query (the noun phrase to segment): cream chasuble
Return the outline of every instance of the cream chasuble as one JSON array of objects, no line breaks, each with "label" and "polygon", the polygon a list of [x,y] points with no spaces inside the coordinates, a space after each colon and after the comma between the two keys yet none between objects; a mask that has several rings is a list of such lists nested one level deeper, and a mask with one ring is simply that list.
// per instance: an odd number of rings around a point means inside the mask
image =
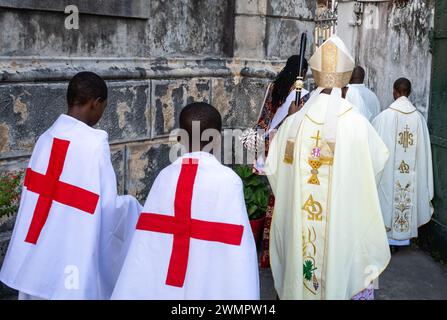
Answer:
[{"label": "cream chasuble", "polygon": [[389,149],[391,155],[379,185],[379,194],[384,220],[388,233],[388,237],[392,240],[405,240],[418,236],[417,228],[430,221],[433,211],[431,203],[433,196],[433,178],[430,139],[427,126],[424,118],[411,103],[407,97],[400,97],[388,109],[384,111],[373,121],[373,125]]},{"label": "cream chasuble", "polygon": [[[341,39],[333,35],[318,48],[310,60],[311,70],[319,87],[300,111],[286,119],[271,143],[265,169],[276,198],[270,233],[270,260],[276,291],[281,299],[350,299],[370,286],[371,282],[383,271],[390,259],[390,254],[376,186],[389,155],[388,150],[367,119],[359,113],[355,106],[342,97],[342,89],[349,82],[354,66],[354,61]],[[331,95],[321,93],[324,88],[332,88]]]},{"label": "cream chasuble", "polygon": [[286,119],[273,140],[266,163],[266,172],[276,198],[271,230],[270,246],[271,264],[276,289],[280,299],[349,299],[369,286],[372,281],[384,270],[390,259],[390,254],[376,187],[376,182],[388,158],[387,148],[368,121],[356,111],[347,100],[341,99],[338,117],[335,152],[332,160],[329,154],[323,131],[326,114],[331,96],[319,93],[320,89],[311,97],[310,106]]}]

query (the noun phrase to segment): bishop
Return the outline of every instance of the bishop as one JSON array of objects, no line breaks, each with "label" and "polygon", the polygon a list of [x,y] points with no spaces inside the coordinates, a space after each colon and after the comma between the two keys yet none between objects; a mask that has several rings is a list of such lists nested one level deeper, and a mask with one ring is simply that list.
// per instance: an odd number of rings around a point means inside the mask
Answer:
[{"label": "bishop", "polygon": [[314,78],[319,87],[314,92],[301,111],[287,118],[272,141],[266,163],[266,171],[276,199],[271,229],[270,255],[275,288],[280,299],[354,299],[373,298],[371,283],[374,277],[368,277],[368,270],[375,269],[375,278],[384,270],[391,258],[376,188],[376,181],[380,176],[389,155],[387,148],[366,118],[358,113],[356,106],[345,99],[346,89],[354,67],[354,62],[343,42],[337,36],[333,36],[320,46],[310,60],[310,64]]}]

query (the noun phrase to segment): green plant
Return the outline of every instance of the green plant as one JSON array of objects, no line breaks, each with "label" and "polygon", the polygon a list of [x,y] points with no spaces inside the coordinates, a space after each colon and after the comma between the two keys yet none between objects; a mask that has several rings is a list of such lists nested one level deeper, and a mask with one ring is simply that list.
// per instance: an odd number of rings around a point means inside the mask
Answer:
[{"label": "green plant", "polygon": [[21,185],[23,173],[19,172],[10,172],[8,173],[0,173],[0,218],[5,217],[9,217],[16,213],[19,207],[20,197]]},{"label": "green plant", "polygon": [[234,168],[235,171],[239,176],[243,182],[244,186],[244,196],[247,208],[248,214],[250,220],[258,219],[264,216],[266,212],[268,204],[269,198],[270,193],[266,182],[263,177],[253,173],[251,167],[247,166],[241,166],[241,165]]}]

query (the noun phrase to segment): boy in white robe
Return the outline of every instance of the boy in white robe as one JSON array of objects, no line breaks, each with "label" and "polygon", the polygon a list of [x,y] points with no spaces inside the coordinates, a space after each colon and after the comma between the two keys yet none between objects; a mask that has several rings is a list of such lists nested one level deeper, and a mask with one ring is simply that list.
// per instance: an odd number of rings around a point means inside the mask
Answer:
[{"label": "boy in white robe", "polygon": [[107,133],[103,131],[92,128],[100,119],[107,104],[107,86],[103,79],[91,72],[80,72],[70,81],[67,93],[68,113],[61,115],[51,127],[39,137],[32,154],[26,174],[17,218],[9,247],[0,274],[0,280],[8,286],[19,291],[19,299],[109,299],[127,250],[131,233],[136,223],[141,206],[132,196],[117,196],[116,177],[112,166]]},{"label": "boy in white robe", "polygon": [[425,118],[413,105],[408,98],[411,93],[411,82],[405,78],[399,78],[394,84],[393,94],[395,101],[390,107],[378,115],[373,121],[373,125],[384,141],[390,151],[390,158],[384,170],[378,189],[384,220],[387,230],[390,244],[394,252],[400,246],[410,245],[410,239],[418,236],[418,227],[429,222],[433,213],[433,208],[431,202],[434,194],[432,160],[430,138]]},{"label": "boy in white robe", "polygon": [[[231,169],[222,165],[212,154],[200,150],[206,150],[204,143],[198,141],[205,131],[212,134],[214,143],[219,142],[222,123],[220,113],[212,106],[205,103],[193,103],[183,109],[180,116],[180,127],[188,133],[191,152],[178,159],[159,174],[151,189],[143,211],[140,216],[127,257],[111,299],[162,299],[182,300],[249,299],[259,299],[259,278],[256,248],[245,205],[242,181]],[[201,132],[197,140],[192,139],[194,132]],[[199,124],[200,128],[193,129],[195,124]]]}]

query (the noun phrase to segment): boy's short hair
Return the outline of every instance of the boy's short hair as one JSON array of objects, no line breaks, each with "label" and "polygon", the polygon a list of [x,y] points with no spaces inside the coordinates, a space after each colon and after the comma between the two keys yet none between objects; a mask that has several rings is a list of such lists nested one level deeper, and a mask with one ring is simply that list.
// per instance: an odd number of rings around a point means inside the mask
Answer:
[{"label": "boy's short hair", "polygon": [[92,72],[81,72],[77,74],[70,80],[67,92],[67,103],[70,108],[76,105],[83,105],[87,103],[91,99],[95,100],[99,97],[103,101],[107,100],[108,92],[107,86],[104,80],[98,75]]},{"label": "boy's short hair", "polygon": [[195,121],[200,122],[200,134],[202,134],[205,130],[210,129],[214,129],[220,132],[222,129],[222,120],[221,116],[219,112],[216,108],[209,104],[204,102],[194,102],[184,107],[180,114],[179,125],[180,123],[180,128],[186,130],[191,136],[192,132],[192,123]]}]

